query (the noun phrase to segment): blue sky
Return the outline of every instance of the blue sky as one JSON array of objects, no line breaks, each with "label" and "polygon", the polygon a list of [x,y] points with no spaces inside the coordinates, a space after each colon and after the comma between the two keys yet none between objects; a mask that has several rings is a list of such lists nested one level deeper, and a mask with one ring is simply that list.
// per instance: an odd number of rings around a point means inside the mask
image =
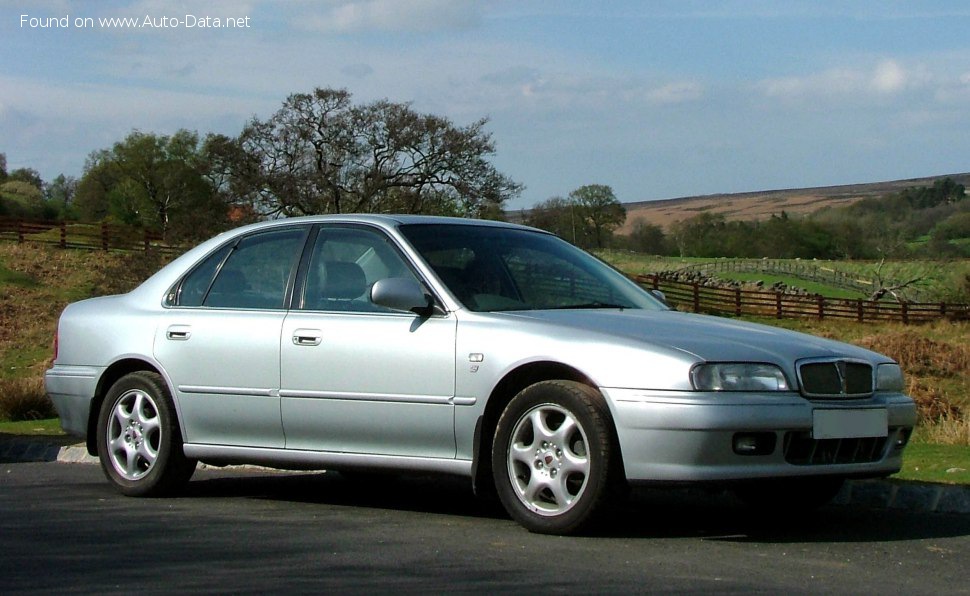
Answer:
[{"label": "blue sky", "polygon": [[[7,154],[9,168],[34,167],[48,180],[60,173],[81,176],[87,155],[122,139],[132,129],[168,135],[179,128],[236,135],[250,117],[270,117],[287,95],[323,86],[348,88],[359,103],[387,97],[465,124],[486,116],[498,150],[493,163],[527,189],[509,208],[522,208],[590,183],[611,185],[622,202],[705,194],[878,181],[970,171],[970,4],[963,1],[617,1],[321,0],[102,0],[0,0],[0,151]],[[249,17],[247,28],[98,26],[99,18],[186,18]],[[68,28],[31,26],[30,18],[46,19],[68,17]],[[79,28],[78,18],[93,18],[96,27]]]}]

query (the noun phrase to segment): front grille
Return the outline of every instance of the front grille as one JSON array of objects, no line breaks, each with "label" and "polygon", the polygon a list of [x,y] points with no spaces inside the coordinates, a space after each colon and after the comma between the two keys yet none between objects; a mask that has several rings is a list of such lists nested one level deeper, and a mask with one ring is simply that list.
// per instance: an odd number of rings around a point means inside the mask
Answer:
[{"label": "front grille", "polygon": [[862,361],[839,359],[828,359],[818,360],[814,359],[800,362],[798,366],[798,373],[801,392],[805,397],[817,399],[860,398],[871,396],[873,392],[873,369],[870,364]]},{"label": "front grille", "polygon": [[804,431],[786,433],[783,446],[785,460],[789,463],[795,465],[822,465],[868,463],[879,461],[883,458],[887,442],[887,437],[874,437],[839,439],[813,439],[810,432]]}]

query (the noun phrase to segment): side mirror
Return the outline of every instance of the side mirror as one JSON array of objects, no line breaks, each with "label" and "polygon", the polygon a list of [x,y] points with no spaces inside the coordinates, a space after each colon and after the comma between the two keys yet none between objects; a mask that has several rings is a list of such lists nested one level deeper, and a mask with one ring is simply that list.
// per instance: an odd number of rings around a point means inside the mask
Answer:
[{"label": "side mirror", "polygon": [[650,292],[652,296],[662,302],[666,306],[670,307],[670,305],[667,301],[665,294],[661,290],[657,289],[651,289]]},{"label": "side mirror", "polygon": [[387,278],[376,281],[370,291],[370,299],[374,304],[398,311],[412,312],[421,316],[428,316],[432,313],[434,308],[433,299],[416,280],[408,278]]}]

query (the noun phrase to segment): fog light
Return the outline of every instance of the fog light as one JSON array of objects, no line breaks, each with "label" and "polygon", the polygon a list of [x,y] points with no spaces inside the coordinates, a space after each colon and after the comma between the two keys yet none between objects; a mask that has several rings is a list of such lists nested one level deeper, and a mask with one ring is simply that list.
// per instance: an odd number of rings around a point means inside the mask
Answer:
[{"label": "fog light", "polygon": [[912,433],[912,428],[902,428],[898,430],[894,444],[894,448],[898,450],[903,449],[907,445]]},{"label": "fog light", "polygon": [[736,433],[733,438],[733,449],[736,454],[741,455],[769,455],[774,451],[776,443],[776,433],[766,432],[760,433]]}]

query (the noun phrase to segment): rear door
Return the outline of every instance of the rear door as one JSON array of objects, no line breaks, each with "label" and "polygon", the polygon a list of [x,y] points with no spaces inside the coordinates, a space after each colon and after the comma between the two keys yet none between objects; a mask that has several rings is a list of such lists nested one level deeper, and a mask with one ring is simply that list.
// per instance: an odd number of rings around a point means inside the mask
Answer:
[{"label": "rear door", "polygon": [[279,391],[280,334],[286,314],[287,295],[305,239],[307,226],[294,226],[247,236],[222,248],[200,263],[179,285],[163,323],[156,331],[155,356],[169,376],[175,388],[187,442],[208,444],[271,447],[284,447]]}]

